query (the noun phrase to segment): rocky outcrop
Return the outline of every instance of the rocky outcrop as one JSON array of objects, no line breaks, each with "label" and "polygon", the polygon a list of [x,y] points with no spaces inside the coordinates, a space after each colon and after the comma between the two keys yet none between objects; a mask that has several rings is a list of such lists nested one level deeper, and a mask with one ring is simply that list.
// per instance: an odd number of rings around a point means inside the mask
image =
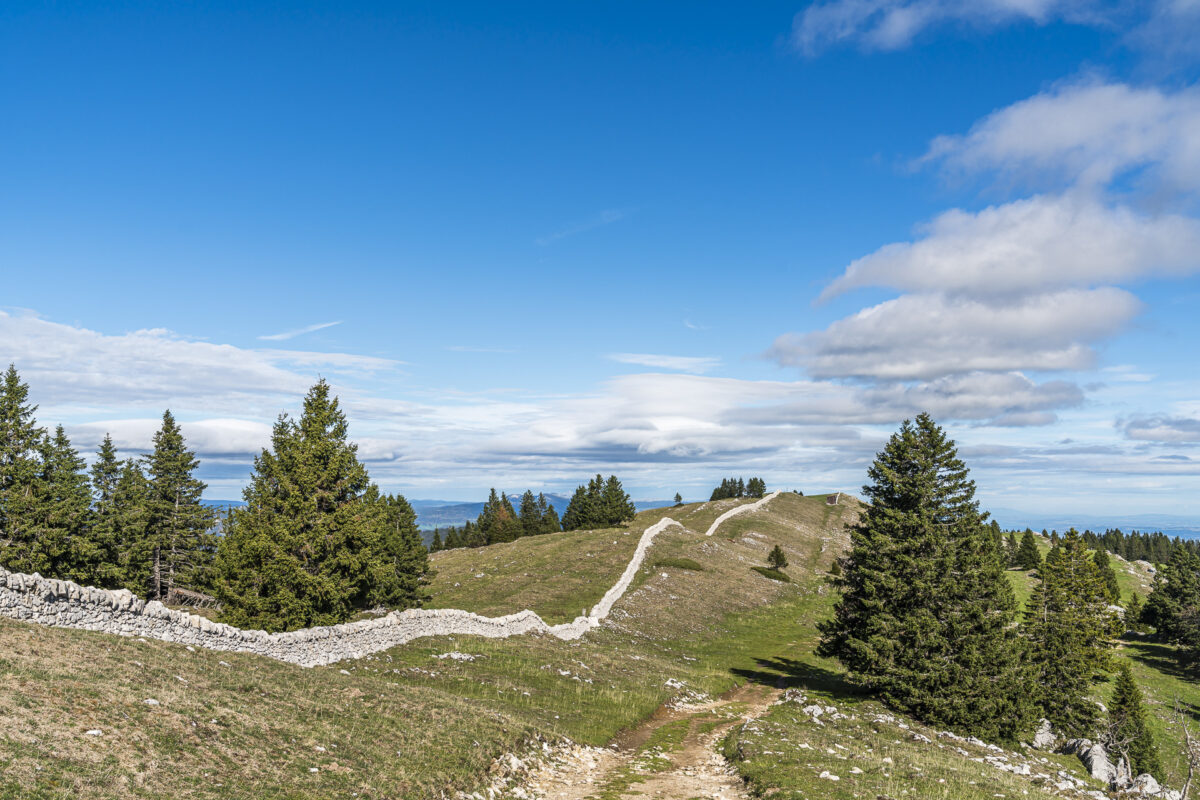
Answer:
[{"label": "rocky outcrop", "polygon": [[1032,742],[1033,747],[1043,750],[1052,750],[1057,742],[1057,736],[1053,731],[1052,726],[1049,720],[1043,718],[1040,722]]},{"label": "rocky outcrop", "polygon": [[1065,754],[1078,756],[1090,773],[1091,777],[1110,785],[1114,783],[1117,775],[1116,768],[1109,759],[1103,746],[1088,739],[1081,738],[1068,740],[1059,751]]}]

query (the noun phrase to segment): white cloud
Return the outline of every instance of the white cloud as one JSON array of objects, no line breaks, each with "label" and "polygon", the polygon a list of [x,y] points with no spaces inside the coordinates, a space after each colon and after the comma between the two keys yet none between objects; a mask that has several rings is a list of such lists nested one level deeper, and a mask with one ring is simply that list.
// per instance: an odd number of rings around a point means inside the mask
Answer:
[{"label": "white cloud", "polygon": [[37,397],[69,398],[71,404],[135,405],[161,408],[179,403],[203,405],[208,409],[243,414],[251,398],[299,397],[314,382],[319,370],[350,378],[394,370],[399,362],[382,358],[339,353],[252,349],[185,339],[164,330],[143,330],[114,335],[48,321],[35,316],[0,313],[0,336],[5,361],[14,362],[24,378],[32,384]]},{"label": "white cloud", "polygon": [[1175,444],[1200,442],[1200,419],[1185,417],[1177,417],[1165,415],[1138,415],[1126,421],[1123,427],[1126,437],[1135,440]]},{"label": "white cloud", "polygon": [[342,324],[342,321],[332,321],[334,322],[317,323],[297,329],[275,334],[266,335],[262,335],[257,338],[261,340],[280,341],[289,340],[298,336],[335,326]]},{"label": "white cloud", "polygon": [[951,172],[974,173],[992,171],[1031,182],[1062,181],[1094,187],[1107,185],[1119,177],[1138,172],[1142,180],[1178,191],[1194,192],[1200,189],[1200,90],[1193,86],[1175,91],[1089,81],[1065,84],[991,113],[972,127],[966,135],[937,137],[919,163],[939,162]]},{"label": "white cloud", "polygon": [[1140,309],[1141,303],[1128,292],[1108,287],[1090,290],[1073,289],[990,302],[967,297],[939,294],[911,294],[881,303],[836,322],[823,331],[780,336],[768,354],[784,365],[804,367],[815,378],[867,378],[881,380],[925,380],[977,371],[1054,371],[1087,369],[1095,362],[1091,344],[1119,332]]},{"label": "white cloud", "polygon": [[885,286],[908,291],[963,293],[981,297],[1123,281],[1154,275],[1181,275],[1200,271],[1200,221],[1173,215],[1147,217],[1122,207],[1112,208],[1082,196],[1036,196],[972,213],[959,210],[945,211],[925,227],[918,241],[889,244],[854,262],[821,293],[822,300],[852,289],[869,286]]},{"label": "white cloud", "polygon": [[588,218],[570,223],[563,228],[553,233],[539,237],[534,242],[539,246],[547,246],[563,239],[615,223],[624,219],[628,216],[629,212],[622,209],[606,209]]},{"label": "white cloud", "polygon": [[713,357],[696,357],[650,354],[622,353],[615,353],[606,356],[611,360],[627,364],[700,374],[710,371],[720,364],[720,359]]},{"label": "white cloud", "polygon": [[[223,418],[184,420],[179,425],[189,448],[211,457],[228,455],[243,456],[255,455],[270,443],[271,425],[262,422]],[[153,436],[161,427],[161,418],[140,418],[136,419],[115,419],[78,424],[70,426],[70,435],[76,447],[90,450],[98,446],[105,434],[109,434],[118,450],[147,452],[153,448]]]},{"label": "white cloud", "polygon": [[1106,11],[1114,4],[1095,0],[826,0],[813,3],[795,17],[792,36],[793,45],[808,55],[814,55],[829,47],[852,42],[867,50],[896,50],[906,47],[924,30],[948,23],[965,24],[977,29],[987,29],[1020,23],[1044,24],[1059,20],[1080,23],[1099,23],[1107,17]]}]

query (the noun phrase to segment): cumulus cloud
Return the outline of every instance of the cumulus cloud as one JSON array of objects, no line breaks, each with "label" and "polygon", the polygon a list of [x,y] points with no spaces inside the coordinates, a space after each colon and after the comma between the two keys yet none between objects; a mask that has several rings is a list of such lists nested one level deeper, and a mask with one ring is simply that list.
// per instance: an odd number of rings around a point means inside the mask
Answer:
[{"label": "cumulus cloud", "polygon": [[1200,419],[1162,415],[1140,415],[1127,420],[1123,427],[1126,438],[1142,441],[1177,444],[1200,442]]},{"label": "cumulus cloud", "polygon": [[780,336],[767,354],[783,365],[804,367],[810,375],[820,378],[865,378],[883,380],[923,380],[978,371],[1049,371],[1086,369],[1093,364],[1095,355],[1089,344],[1117,333],[1140,310],[1140,301],[1121,289],[1106,287],[1089,290],[1071,289],[993,302],[938,293],[907,295],[867,308],[837,322],[822,331]]},{"label": "cumulus cloud", "polygon": [[607,355],[609,359],[620,363],[699,374],[708,372],[720,364],[720,359],[713,357],[697,357],[651,354],[623,353],[615,353]]},{"label": "cumulus cloud", "polygon": [[[224,418],[182,420],[181,426],[189,448],[213,457],[228,456],[247,456],[256,454],[269,444],[272,426],[263,422]],[[111,435],[114,445],[121,451],[147,452],[153,448],[153,435],[162,426],[159,418],[139,418],[135,419],[116,419],[83,423],[71,426],[70,434],[75,447],[96,448],[106,434]]]},{"label": "cumulus cloud", "polygon": [[1194,192],[1200,187],[1200,90],[1195,87],[1173,90],[1089,81],[1064,84],[996,111],[979,121],[964,135],[938,136],[918,163],[939,163],[950,172],[969,173],[994,172],[1033,182],[1064,181],[1093,187],[1104,186],[1123,176],[1138,172],[1141,179],[1179,191]]},{"label": "cumulus cloud", "polygon": [[852,42],[867,50],[897,50],[910,45],[915,37],[927,29],[946,24],[966,25],[976,29],[989,29],[1020,23],[1044,24],[1059,20],[1077,23],[1098,23],[1104,21],[1116,4],[1097,0],[826,0],[812,3],[794,18],[792,37],[793,45],[808,55],[814,55],[830,47]]},{"label": "cumulus cloud", "polygon": [[1125,208],[1111,208],[1088,198],[1036,196],[972,213],[959,210],[946,211],[927,225],[918,241],[889,244],[851,263],[821,294],[823,300],[852,289],[869,286],[885,286],[907,291],[930,291],[987,296],[1123,281],[1155,275],[1182,275],[1200,271],[1200,221],[1173,215],[1146,217]]}]

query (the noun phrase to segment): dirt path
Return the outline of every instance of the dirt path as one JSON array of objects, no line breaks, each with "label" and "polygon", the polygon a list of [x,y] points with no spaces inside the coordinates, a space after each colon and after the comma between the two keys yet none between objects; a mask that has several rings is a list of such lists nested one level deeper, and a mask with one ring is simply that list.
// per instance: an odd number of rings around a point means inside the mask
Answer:
[{"label": "dirt path", "polygon": [[750,797],[719,751],[720,743],[731,728],[764,713],[780,692],[760,685],[745,685],[717,700],[674,708],[664,707],[640,727],[620,737],[611,748],[577,748],[565,758],[534,773],[524,789],[538,800],[627,800],[635,797],[662,800],[693,800],[697,798],[719,798],[723,800],[741,800]]}]

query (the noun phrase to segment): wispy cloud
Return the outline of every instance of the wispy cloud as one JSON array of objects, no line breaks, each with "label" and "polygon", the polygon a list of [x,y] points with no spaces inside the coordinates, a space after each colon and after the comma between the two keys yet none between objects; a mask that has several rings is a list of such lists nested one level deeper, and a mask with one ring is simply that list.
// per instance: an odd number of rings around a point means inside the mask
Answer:
[{"label": "wispy cloud", "polygon": [[612,224],[626,218],[630,212],[622,209],[608,209],[600,212],[588,218],[570,223],[559,231],[539,237],[534,242],[539,246],[546,246],[563,239]]},{"label": "wispy cloud", "polygon": [[445,346],[446,350],[454,352],[477,353],[511,354],[517,352],[515,349],[498,347],[482,346],[454,345]]},{"label": "wispy cloud", "polygon": [[695,323],[688,319],[685,319],[683,322],[684,326],[692,330],[708,330],[707,326],[700,325]]},{"label": "wispy cloud", "polygon": [[695,374],[701,374],[714,368],[720,364],[720,359],[713,357],[694,357],[651,354],[615,353],[605,356],[611,360],[623,363]]},{"label": "wispy cloud", "polygon": [[262,335],[256,338],[260,340],[273,341],[285,341],[299,336],[342,324],[342,321],[331,321],[333,322],[318,323],[294,330],[268,335]]}]

